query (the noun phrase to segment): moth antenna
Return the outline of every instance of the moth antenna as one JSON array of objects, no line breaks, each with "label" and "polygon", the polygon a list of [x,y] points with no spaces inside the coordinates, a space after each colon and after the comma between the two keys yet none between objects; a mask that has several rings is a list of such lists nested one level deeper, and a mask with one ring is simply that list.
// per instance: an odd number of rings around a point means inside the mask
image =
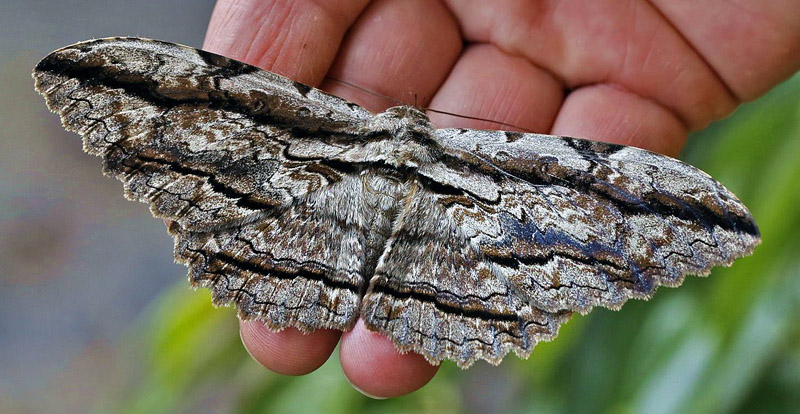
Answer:
[{"label": "moth antenna", "polygon": [[[414,107],[418,108],[424,111],[428,111],[441,114],[453,116],[461,118],[489,122],[504,126],[518,129],[527,132],[535,132],[528,129],[512,124],[485,118],[471,116],[458,114],[426,107],[419,107],[417,101],[418,97],[416,93],[414,93]],[[374,96],[381,97],[401,105],[407,105],[402,101],[383,94],[378,93],[358,85],[338,78],[328,76],[326,78],[354,88]]]},{"label": "moth antenna", "polygon": [[515,128],[524,131],[533,133],[534,131],[512,124],[499,121],[491,119],[459,114],[435,109],[431,108],[422,108],[426,111],[462,118],[475,120],[489,122],[504,126],[509,127]]},{"label": "moth antenna", "polygon": [[371,90],[353,83],[340,79],[334,77],[326,76],[326,80],[327,79],[352,87],[356,89],[375,96],[381,97],[400,105],[407,105],[405,102],[389,96]]}]

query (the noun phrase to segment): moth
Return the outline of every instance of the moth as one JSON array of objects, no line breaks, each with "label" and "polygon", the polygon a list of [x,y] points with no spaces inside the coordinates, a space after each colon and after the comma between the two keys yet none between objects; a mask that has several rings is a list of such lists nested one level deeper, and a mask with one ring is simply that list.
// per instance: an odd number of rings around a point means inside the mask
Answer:
[{"label": "moth", "polygon": [[687,274],[706,275],[711,268],[750,254],[761,238],[750,211],[728,190],[702,171],[675,159],[633,147],[531,133],[450,128],[436,130],[421,110],[401,105],[375,115],[353,103],[267,71],[208,52],[161,41],[133,38],[109,38],[82,42],[54,51],[34,69],[36,87],[66,129],[82,135],[84,151],[103,158],[103,172],[122,180],[127,198],[148,203],[154,216],[166,220],[174,241],[174,260],[188,266],[191,286],[210,288],[216,305],[235,304],[241,319],[258,319],[274,330],[294,327],[306,332],[322,328],[348,330],[361,317],[369,329],[389,337],[401,352],[414,351],[436,365],[447,358],[466,368],[480,358],[497,365],[510,350],[526,358],[538,342],[551,339],[574,312],[586,313],[596,306],[618,309],[630,298],[648,299],[660,285],[679,286]]}]

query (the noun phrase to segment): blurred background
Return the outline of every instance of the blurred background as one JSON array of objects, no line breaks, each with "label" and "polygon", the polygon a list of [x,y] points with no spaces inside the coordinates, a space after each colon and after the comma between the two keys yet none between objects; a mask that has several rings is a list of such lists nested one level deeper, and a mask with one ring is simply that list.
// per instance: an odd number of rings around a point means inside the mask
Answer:
[{"label": "blurred background", "polygon": [[332,412],[548,412],[795,412],[800,406],[800,149],[800,76],[795,76],[759,100],[742,106],[733,116],[692,137],[681,158],[705,170],[725,184],[752,209],[765,240],[752,257],[738,260],[733,268],[717,268],[708,279],[688,278],[680,289],[662,288],[651,302],[630,301],[620,313],[600,309],[566,323],[556,341],[540,345],[526,362],[510,355],[499,368],[480,363],[464,372],[448,362],[428,386],[406,397],[383,401],[370,400],[352,389],[342,376],[335,354],[318,372],[302,377],[285,377],[267,372],[249,358],[240,343],[233,310],[212,308],[208,292],[189,290],[184,267],[172,263],[172,242],[160,221],[152,218],[144,205],[125,201],[118,181],[100,175],[100,160],[82,153],[78,136],[64,132],[34,90],[30,71],[40,58],[57,48],[85,39],[115,35],[152,37],[199,47],[214,3],[210,0],[174,0],[169,2],[4,0],[0,23],[0,413],[49,412]]}]

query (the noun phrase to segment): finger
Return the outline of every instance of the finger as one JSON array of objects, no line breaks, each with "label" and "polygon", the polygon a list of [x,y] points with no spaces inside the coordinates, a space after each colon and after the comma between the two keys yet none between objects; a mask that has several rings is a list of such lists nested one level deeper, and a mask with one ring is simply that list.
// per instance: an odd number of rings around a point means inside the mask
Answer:
[{"label": "finger", "polygon": [[272,332],[261,322],[251,320],[249,321],[240,321],[240,334],[243,344],[254,359],[267,368],[275,372],[286,375],[304,375],[317,369],[328,359],[340,338],[341,331],[322,329],[306,334],[294,328],[288,328],[278,332]]},{"label": "finger", "polygon": [[724,84],[702,58],[661,15],[647,1],[627,1],[624,8],[612,1],[580,0],[567,2],[549,1],[506,7],[495,7],[492,2],[476,0],[447,1],[459,21],[466,39],[475,42],[493,43],[503,50],[524,56],[538,66],[547,70],[573,89],[598,83],[617,84],[640,96],[647,97],[678,115],[684,124],[692,130],[703,128],[713,120],[726,116],[734,109],[738,102]]},{"label": "finger", "polygon": [[[431,109],[446,111],[455,114],[489,119],[513,125],[523,130],[544,133],[549,131],[563,99],[562,87],[556,79],[524,58],[509,55],[492,45],[478,44],[467,48],[463,53],[442,86],[436,93],[430,104]],[[495,123],[454,117],[446,114],[431,113],[431,119],[437,127],[457,127],[504,129],[511,128]]]},{"label": "finger", "polygon": [[572,92],[566,99],[556,119],[551,134],[586,138],[627,145],[632,145],[672,156],[676,156],[685,143],[687,136],[686,128],[674,114],[655,102],[619,88],[607,85],[595,85],[582,88]]},{"label": "finger", "polygon": [[429,382],[437,372],[439,367],[429,364],[421,355],[413,353],[399,354],[392,342],[384,336],[368,331],[363,322],[360,318],[354,329],[343,334],[340,351],[340,358],[343,370],[347,378],[356,389],[369,396],[381,398],[395,397],[407,394],[420,388]]},{"label": "finger", "polygon": [[255,65],[309,85],[319,85],[327,72],[336,54],[344,34],[368,2],[368,0],[358,0],[343,2],[332,0],[278,0],[274,1],[252,0],[219,0],[212,14],[204,45],[204,49]]},{"label": "finger", "polygon": [[[370,91],[401,100],[406,103],[424,107],[444,80],[458,56],[462,46],[458,27],[449,12],[441,3],[427,0],[380,0],[370,4],[350,30],[330,71],[330,76],[355,84]],[[324,83],[324,88],[334,94],[358,103],[373,111],[379,111],[398,104],[331,80]]]},{"label": "finger", "polygon": [[653,4],[703,57],[741,101],[754,99],[781,81],[787,78],[800,68],[800,10],[796,0],[745,1],[724,1],[683,2],[655,0]]}]

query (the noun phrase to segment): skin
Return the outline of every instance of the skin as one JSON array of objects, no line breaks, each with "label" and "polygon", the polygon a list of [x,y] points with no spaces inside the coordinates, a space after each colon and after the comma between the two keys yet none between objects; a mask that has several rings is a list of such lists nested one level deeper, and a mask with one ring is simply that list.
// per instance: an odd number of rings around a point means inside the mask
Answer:
[{"label": "skin", "polygon": [[[528,131],[586,138],[635,146],[675,156],[683,146],[688,134],[730,114],[740,103],[756,98],[800,69],[800,11],[795,0],[712,0],[706,1],[644,0],[504,1],[500,3],[471,0],[434,1],[430,0],[337,1],[333,0],[219,0],[211,19],[204,48],[321,88],[377,112],[398,104],[390,99],[365,92],[330,78],[338,79],[409,104],[511,124]],[[399,354],[388,339],[368,331],[361,321],[349,332],[322,330],[305,335],[294,329],[271,333],[260,322],[241,322],[241,340],[255,360],[274,372],[298,376],[314,371],[326,361],[339,341],[342,370],[352,385],[371,397],[392,397],[407,394],[424,386],[438,371],[418,354]],[[431,120],[439,127],[514,129],[494,123],[430,113]]]}]

